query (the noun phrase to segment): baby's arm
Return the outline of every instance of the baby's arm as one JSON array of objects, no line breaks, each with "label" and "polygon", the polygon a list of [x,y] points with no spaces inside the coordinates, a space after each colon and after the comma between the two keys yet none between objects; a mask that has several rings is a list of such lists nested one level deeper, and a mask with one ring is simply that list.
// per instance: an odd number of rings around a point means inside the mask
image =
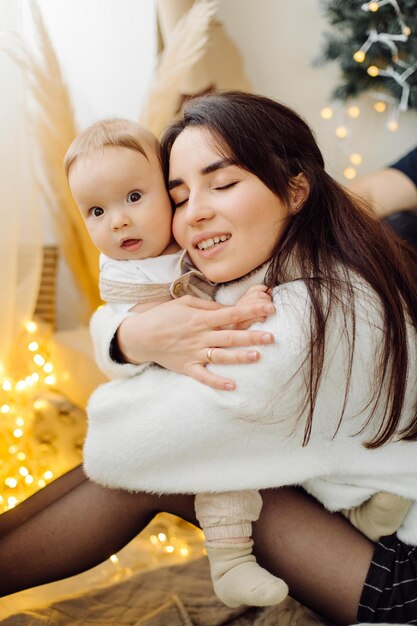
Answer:
[{"label": "baby's arm", "polygon": [[361,505],[351,509],[344,509],[340,511],[356,528],[373,541],[378,541],[380,537],[390,535],[397,531],[401,525],[410,506],[411,502],[403,497],[387,492],[379,492]]},{"label": "baby's arm", "polygon": [[[261,304],[267,304],[272,302],[271,290],[266,286],[262,284],[251,286],[243,296],[237,301],[236,305]],[[266,321],[268,315],[263,315],[258,317],[233,326],[233,329],[244,330],[248,329],[253,323]]]}]

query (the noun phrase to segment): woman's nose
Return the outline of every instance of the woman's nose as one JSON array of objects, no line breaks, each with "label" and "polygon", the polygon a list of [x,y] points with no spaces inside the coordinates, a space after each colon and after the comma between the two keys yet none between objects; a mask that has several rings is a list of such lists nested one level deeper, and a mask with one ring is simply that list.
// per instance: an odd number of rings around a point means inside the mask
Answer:
[{"label": "woman's nose", "polygon": [[214,215],[214,210],[208,198],[204,194],[200,195],[194,195],[190,194],[187,205],[187,214],[186,218],[188,223],[191,225],[198,223],[202,221],[210,220]]}]

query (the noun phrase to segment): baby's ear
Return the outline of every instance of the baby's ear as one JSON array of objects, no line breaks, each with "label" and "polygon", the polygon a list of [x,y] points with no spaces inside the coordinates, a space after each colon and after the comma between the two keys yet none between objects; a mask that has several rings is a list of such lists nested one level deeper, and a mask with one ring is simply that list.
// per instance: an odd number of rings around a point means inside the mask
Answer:
[{"label": "baby's ear", "polygon": [[292,178],[290,182],[290,207],[291,213],[295,213],[299,211],[308,198],[310,190],[310,185],[308,180],[304,173],[300,171],[300,173]]}]

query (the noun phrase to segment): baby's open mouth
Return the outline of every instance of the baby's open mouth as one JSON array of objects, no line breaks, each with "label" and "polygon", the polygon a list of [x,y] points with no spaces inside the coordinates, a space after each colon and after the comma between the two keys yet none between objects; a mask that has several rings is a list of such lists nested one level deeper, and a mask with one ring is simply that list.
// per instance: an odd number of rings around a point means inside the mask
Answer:
[{"label": "baby's open mouth", "polygon": [[139,247],[142,243],[142,239],[134,239],[130,238],[123,241],[122,240],[121,247],[124,249],[130,249]]}]

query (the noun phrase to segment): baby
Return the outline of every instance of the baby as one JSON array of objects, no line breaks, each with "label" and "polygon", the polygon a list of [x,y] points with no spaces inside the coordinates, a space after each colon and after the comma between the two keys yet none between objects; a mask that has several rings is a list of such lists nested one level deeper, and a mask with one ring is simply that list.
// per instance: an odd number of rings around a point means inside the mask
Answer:
[{"label": "baby", "polygon": [[[138,314],[165,301],[188,293],[203,298],[214,299],[216,288],[190,262],[186,253],[180,250],[172,235],[172,207],[165,186],[160,164],[157,139],[146,129],[129,120],[114,119],[97,122],[85,130],[73,141],[66,154],[64,164],[70,188],[93,242],[100,251],[100,294],[117,313],[129,311]],[[288,593],[288,585],[259,566],[252,553],[252,524],[260,515],[262,500],[258,490],[211,494],[197,494],[195,501],[196,513],[204,533],[214,588],[219,598],[227,605],[233,607],[241,605],[266,606],[281,602]],[[373,539],[397,530],[406,512],[403,500],[389,494],[377,494],[362,506],[344,513],[365,534]],[[246,302],[266,297],[266,286],[254,285],[238,302]]]}]

